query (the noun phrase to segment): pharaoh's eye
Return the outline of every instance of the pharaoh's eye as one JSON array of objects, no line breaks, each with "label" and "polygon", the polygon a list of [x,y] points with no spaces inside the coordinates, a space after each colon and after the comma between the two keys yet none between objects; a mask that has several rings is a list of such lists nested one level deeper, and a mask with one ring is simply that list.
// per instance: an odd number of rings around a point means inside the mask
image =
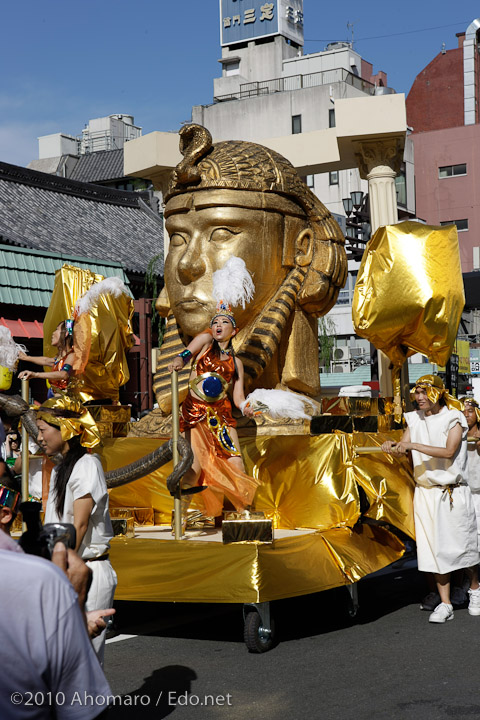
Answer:
[{"label": "pharaoh's eye", "polygon": [[173,233],[170,237],[170,245],[178,247],[187,243],[187,238],[179,233]]},{"label": "pharaoh's eye", "polygon": [[220,227],[222,228],[217,228],[213,230],[210,237],[210,241],[221,242],[228,241],[234,238],[238,233],[238,232],[231,229],[224,227]]}]

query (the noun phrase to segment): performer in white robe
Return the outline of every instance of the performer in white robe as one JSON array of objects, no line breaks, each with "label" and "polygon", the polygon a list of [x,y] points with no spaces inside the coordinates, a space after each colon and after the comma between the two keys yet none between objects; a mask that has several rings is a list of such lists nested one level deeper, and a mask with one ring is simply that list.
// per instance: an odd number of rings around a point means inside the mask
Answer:
[{"label": "performer in white robe", "polygon": [[451,400],[438,376],[427,375],[418,380],[412,394],[419,410],[404,415],[408,426],[399,444],[388,441],[381,446],[384,451],[399,455],[411,451],[416,487],[414,497],[414,512],[418,565],[420,571],[433,573],[441,601],[429,618],[430,622],[441,623],[454,618],[450,597],[450,573],[458,569],[466,569],[471,579],[469,609],[470,615],[480,615],[480,592],[477,569],[479,559],[476,516],[471,492],[467,482],[467,423],[461,411],[447,407]]},{"label": "performer in white robe", "polygon": [[477,526],[479,537],[479,548],[480,546],[480,408],[478,402],[470,397],[464,397],[462,401],[464,409],[464,414],[467,421],[468,427],[468,483],[472,493],[477,520]]}]

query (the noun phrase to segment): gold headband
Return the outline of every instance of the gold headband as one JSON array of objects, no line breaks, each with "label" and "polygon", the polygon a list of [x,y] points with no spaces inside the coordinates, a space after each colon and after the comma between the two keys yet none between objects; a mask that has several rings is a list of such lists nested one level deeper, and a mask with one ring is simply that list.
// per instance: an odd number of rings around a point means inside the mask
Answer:
[{"label": "gold headband", "polygon": [[462,397],[461,400],[462,406],[462,410],[466,410],[466,407],[470,407],[475,410],[476,419],[477,423],[480,423],[480,408],[478,402],[474,398],[466,397]]},{"label": "gold headband", "polygon": [[[65,442],[75,436],[79,435],[81,445],[88,448],[92,448],[98,445],[101,440],[98,428],[93,418],[87,409],[78,401],[65,395],[52,398],[48,400],[39,407],[37,411],[37,419],[42,420],[59,428],[61,432],[62,440]],[[78,417],[66,417],[62,416],[62,411],[66,413],[75,413]]]},{"label": "gold headband", "polygon": [[425,375],[417,380],[414,387],[410,392],[410,397],[413,403],[415,400],[415,391],[417,387],[425,391],[426,394],[429,401],[435,404],[442,398],[443,398],[448,409],[462,409],[462,402],[448,393],[440,377],[436,375]]}]

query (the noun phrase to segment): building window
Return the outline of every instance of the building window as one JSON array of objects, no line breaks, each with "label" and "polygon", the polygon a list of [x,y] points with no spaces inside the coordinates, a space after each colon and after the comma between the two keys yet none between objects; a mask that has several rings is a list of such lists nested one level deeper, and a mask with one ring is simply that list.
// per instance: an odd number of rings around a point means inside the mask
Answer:
[{"label": "building window", "polygon": [[329,109],[329,128],[335,127],[336,126],[335,117],[335,111],[332,107],[332,109]]},{"label": "building window", "polygon": [[295,115],[293,116],[292,117],[292,134],[298,134],[302,132],[302,116],[300,115]]},{"label": "building window", "polygon": [[314,186],[314,175],[307,175],[305,179],[305,181],[306,185],[310,188],[313,188]]},{"label": "building window", "polygon": [[406,164],[402,163],[401,168],[399,172],[395,178],[395,186],[397,197],[397,204],[405,207],[407,206],[406,185],[406,170],[405,165]]},{"label": "building window", "polygon": [[338,171],[332,171],[330,172],[329,173],[329,184],[330,186],[339,184],[339,176]]},{"label": "building window", "polygon": [[238,75],[240,72],[240,61],[234,61],[236,62],[231,62],[227,64],[225,64],[225,74],[228,78],[228,76]]},{"label": "building window", "polygon": [[468,231],[468,219],[462,219],[458,220],[446,221],[441,221],[439,225],[444,226],[454,224],[456,225],[458,231]]},{"label": "building window", "polygon": [[467,175],[467,168],[466,164],[458,164],[454,165],[439,167],[439,178],[443,178],[462,175]]}]

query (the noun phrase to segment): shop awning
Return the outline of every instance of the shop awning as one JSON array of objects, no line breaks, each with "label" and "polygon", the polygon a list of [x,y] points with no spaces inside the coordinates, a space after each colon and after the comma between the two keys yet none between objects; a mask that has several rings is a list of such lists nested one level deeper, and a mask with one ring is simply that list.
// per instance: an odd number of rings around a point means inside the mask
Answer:
[{"label": "shop awning", "polygon": [[27,321],[19,319],[15,320],[7,319],[3,317],[0,317],[0,324],[8,328],[15,339],[22,339],[43,338],[43,323],[36,321]]},{"label": "shop awning", "polygon": [[[15,339],[21,339],[26,338],[28,339],[37,338],[43,339],[43,323],[36,321],[26,321],[19,319],[15,320],[7,319],[3,317],[0,317],[0,324],[8,328]],[[140,345],[140,339],[134,334],[134,345],[136,346]]]}]

